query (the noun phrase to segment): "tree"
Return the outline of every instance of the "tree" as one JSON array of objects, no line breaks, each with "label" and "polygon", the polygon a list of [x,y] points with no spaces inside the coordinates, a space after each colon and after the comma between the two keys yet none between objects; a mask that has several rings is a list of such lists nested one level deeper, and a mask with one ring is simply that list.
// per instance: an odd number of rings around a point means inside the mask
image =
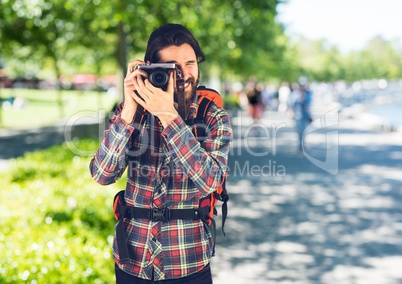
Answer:
[{"label": "tree", "polygon": [[[286,72],[282,71],[284,56],[286,49],[286,42],[283,38],[283,27],[275,21],[277,0],[241,0],[233,1],[215,0],[173,0],[165,2],[150,0],[123,0],[109,1],[56,0],[49,3],[25,0],[11,0],[1,4],[5,20],[2,29],[8,50],[14,44],[28,47],[29,56],[42,53],[41,66],[49,59],[53,62],[53,72],[58,79],[60,75],[91,67],[94,73],[111,72],[118,69],[120,74],[124,74],[128,59],[141,55],[145,50],[147,38],[156,27],[166,22],[178,22],[188,27],[199,40],[208,60],[201,67],[205,71],[217,68],[222,76],[235,74],[242,78],[254,76],[261,78],[283,76]],[[112,57],[116,63],[110,64]],[[105,68],[107,62],[109,69]],[[12,56],[4,56],[8,59]]]},{"label": "tree", "polygon": [[292,45],[297,52],[297,64],[300,68],[301,73],[307,76],[310,80],[321,81],[330,81],[343,80],[350,82],[365,79],[373,79],[380,78],[393,79],[402,78],[402,51],[400,47],[400,41],[396,40],[391,41],[387,41],[379,37],[375,37],[370,40],[362,50],[354,50],[347,53],[341,53],[336,46],[332,45],[323,39],[317,40],[312,40],[299,36]]},{"label": "tree", "polygon": [[56,79],[56,87],[59,91],[57,97],[59,109],[60,117],[64,118],[63,102],[60,79],[62,74],[62,69],[60,65],[60,59],[63,58],[68,51],[68,45],[69,39],[74,31],[74,26],[72,23],[73,15],[68,8],[68,2],[62,1],[54,1],[51,3],[35,2],[20,0],[5,2],[3,5],[4,13],[7,18],[6,23],[2,28],[3,35],[8,42],[8,47],[16,43],[22,46],[28,47],[26,50],[28,57],[35,57],[39,54],[46,54],[46,57],[38,57],[42,60],[39,65],[44,65],[46,58],[50,59]]}]

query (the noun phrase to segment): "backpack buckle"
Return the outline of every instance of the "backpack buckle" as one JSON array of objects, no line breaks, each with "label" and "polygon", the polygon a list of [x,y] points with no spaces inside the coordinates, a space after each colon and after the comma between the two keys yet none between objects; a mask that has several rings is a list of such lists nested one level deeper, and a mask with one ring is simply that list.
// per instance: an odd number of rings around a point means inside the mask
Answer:
[{"label": "backpack buckle", "polygon": [[170,217],[170,210],[165,208],[163,209],[152,209],[151,212],[151,217],[150,219],[155,222],[160,221],[166,222],[169,221]]}]

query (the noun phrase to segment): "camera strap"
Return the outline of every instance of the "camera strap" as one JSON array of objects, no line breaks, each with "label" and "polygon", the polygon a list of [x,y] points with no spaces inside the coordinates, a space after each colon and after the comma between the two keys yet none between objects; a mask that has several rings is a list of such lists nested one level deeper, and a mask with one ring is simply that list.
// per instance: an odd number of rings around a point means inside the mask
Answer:
[{"label": "camera strap", "polygon": [[187,115],[186,106],[186,100],[184,92],[184,79],[182,78],[177,78],[176,82],[177,90],[178,111],[179,114],[182,118],[184,121],[186,118],[186,113]]}]

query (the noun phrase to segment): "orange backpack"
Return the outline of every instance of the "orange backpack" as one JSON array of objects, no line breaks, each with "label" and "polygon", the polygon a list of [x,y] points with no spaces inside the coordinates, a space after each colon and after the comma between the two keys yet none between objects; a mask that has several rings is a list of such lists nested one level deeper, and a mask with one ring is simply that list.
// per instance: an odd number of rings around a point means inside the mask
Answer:
[{"label": "orange backpack", "polygon": [[[202,142],[205,138],[205,127],[197,127],[201,124],[206,124],[205,120],[207,111],[209,106],[212,102],[218,106],[223,108],[223,102],[222,98],[218,92],[212,89],[207,88],[203,86],[199,86],[197,90],[199,96],[198,103],[198,107],[196,117],[194,121],[186,121],[187,125],[193,126],[193,133],[198,141]],[[226,185],[227,173],[221,186],[214,192],[200,200],[199,208],[204,208],[209,207],[208,218],[206,222],[209,227],[215,238],[215,231],[216,231],[214,219],[214,215],[217,215],[216,204],[217,206],[218,201],[222,201],[222,231],[225,236],[224,225],[226,220],[227,214],[227,203],[229,199],[229,196],[226,189]]]},{"label": "orange backpack", "polygon": [[[137,208],[126,205],[124,199],[125,189],[115,194],[113,206],[115,219],[119,221],[116,226],[116,236],[120,259],[120,263],[128,263],[129,260],[127,247],[125,239],[124,218],[143,218],[150,219],[154,221],[167,221],[173,219],[201,219],[208,227],[213,237],[215,246],[216,240],[216,226],[214,217],[217,213],[216,206],[219,200],[222,202],[222,232],[225,237],[224,227],[228,210],[227,204],[229,197],[226,188],[227,173],[222,184],[216,191],[199,200],[199,207],[195,209],[155,209]],[[186,121],[186,124],[192,127],[193,134],[201,144],[206,138],[205,127],[199,127],[202,125],[206,125],[205,118],[208,108],[211,103],[215,103],[218,107],[223,107],[223,102],[222,98],[218,92],[214,90],[200,86],[197,90],[199,97],[196,118],[191,120]],[[145,113],[136,118],[140,124],[144,121]],[[214,257],[215,251],[215,247],[212,247],[212,254]]]}]

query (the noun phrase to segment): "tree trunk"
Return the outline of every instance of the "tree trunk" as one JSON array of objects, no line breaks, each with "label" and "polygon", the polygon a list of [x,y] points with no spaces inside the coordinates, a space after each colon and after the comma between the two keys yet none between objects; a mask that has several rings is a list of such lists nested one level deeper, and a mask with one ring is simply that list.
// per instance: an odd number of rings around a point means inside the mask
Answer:
[{"label": "tree trunk", "polygon": [[118,75],[117,73],[118,82],[116,88],[117,102],[119,103],[123,102],[124,98],[124,90],[123,86],[124,78],[126,73],[127,65],[127,52],[126,33],[124,30],[124,24],[121,20],[117,26],[118,40],[117,48],[118,64]]},{"label": "tree trunk", "polygon": [[56,81],[57,99],[57,103],[59,111],[59,115],[60,119],[66,118],[65,117],[64,107],[63,96],[62,87],[60,79],[61,75],[60,70],[58,66],[56,58],[54,58],[54,64],[55,72],[57,77]]}]

